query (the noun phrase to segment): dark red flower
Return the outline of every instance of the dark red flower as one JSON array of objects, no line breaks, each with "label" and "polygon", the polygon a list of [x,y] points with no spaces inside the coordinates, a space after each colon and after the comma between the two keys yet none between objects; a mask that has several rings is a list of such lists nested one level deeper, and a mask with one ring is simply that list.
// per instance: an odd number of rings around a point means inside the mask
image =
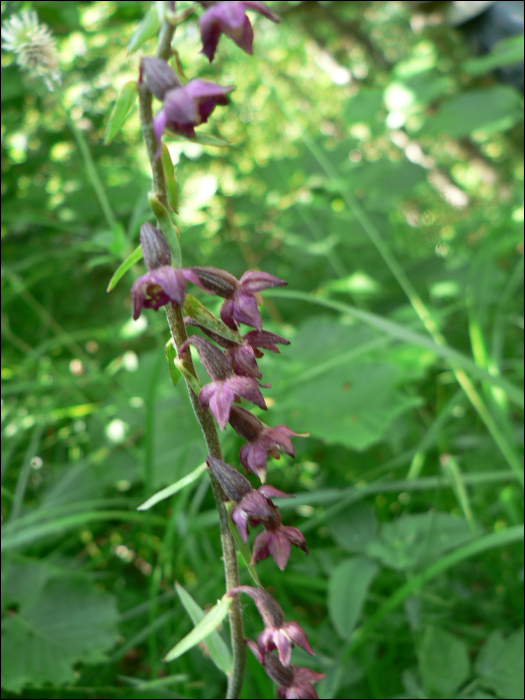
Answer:
[{"label": "dark red flower", "polygon": [[210,293],[223,297],[225,301],[220,310],[220,315],[223,322],[232,329],[237,330],[237,323],[243,323],[254,327],[262,331],[262,321],[254,294],[267,288],[286,285],[286,282],[269,273],[257,271],[248,271],[244,273],[239,281],[231,275],[220,269],[211,267],[193,267],[192,269],[200,279],[202,287]]},{"label": "dark red flower", "polygon": [[202,16],[200,20],[200,30],[203,47],[202,51],[211,62],[214,57],[221,34],[224,34],[230,38],[244,51],[250,55],[253,53],[253,30],[250,22],[244,11],[248,9],[253,10],[265,16],[275,22],[280,22],[279,18],[271,12],[262,1],[239,1],[220,2],[208,9]]},{"label": "dark red flower", "polygon": [[265,483],[267,470],[266,463],[269,455],[279,460],[281,451],[291,456],[295,456],[295,450],[289,436],[304,437],[309,435],[296,433],[286,426],[281,424],[273,427],[267,426],[250,412],[240,407],[232,407],[230,414],[229,422],[237,433],[248,442],[240,448],[239,457],[247,472],[251,471],[259,476],[261,481]]},{"label": "dark red flower", "polygon": [[258,637],[257,644],[259,651],[261,664],[265,652],[278,649],[280,661],[286,666],[290,664],[292,646],[296,644],[314,656],[314,653],[309,644],[305,632],[296,621],[285,622],[282,609],[275,599],[265,590],[248,586],[237,586],[229,591],[230,596],[236,593],[246,593],[254,599],[265,625],[265,629]]},{"label": "dark red flower", "polygon": [[281,700],[290,699],[315,699],[319,697],[311,684],[322,680],[326,674],[316,672],[306,667],[298,667],[293,664],[289,666],[284,666],[277,656],[269,652],[264,652],[261,660],[261,656],[258,646],[251,640],[247,640],[248,645],[256,657],[262,664],[268,676],[278,684],[278,696]]},{"label": "dark red flower", "polygon": [[199,80],[193,80],[185,85],[169,90],[164,93],[163,107],[157,114],[153,120],[153,130],[159,146],[159,153],[162,134],[165,128],[187,137],[195,137],[195,131],[194,127],[206,122],[217,105],[227,105],[229,101],[226,95],[235,88],[231,86],[224,88],[215,84]]}]

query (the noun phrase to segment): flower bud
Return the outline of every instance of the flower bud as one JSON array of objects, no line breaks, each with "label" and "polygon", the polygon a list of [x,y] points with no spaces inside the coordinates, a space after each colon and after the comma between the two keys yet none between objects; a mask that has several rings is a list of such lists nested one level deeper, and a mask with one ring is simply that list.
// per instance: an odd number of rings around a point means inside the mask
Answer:
[{"label": "flower bud", "polygon": [[140,234],[141,245],[144,261],[148,270],[151,271],[158,268],[171,265],[171,255],[169,247],[164,236],[160,230],[155,228],[152,224],[146,222],[141,225]]},{"label": "flower bud", "polygon": [[196,335],[192,335],[182,345],[179,350],[179,358],[182,358],[183,353],[190,343],[196,347],[201,363],[209,376],[214,380],[224,380],[232,375],[232,370],[226,358],[222,352],[208,341],[201,337]]},{"label": "flower bud", "polygon": [[237,280],[234,276],[227,272],[218,268],[212,267],[201,267],[197,266],[192,268],[206,290],[221,297],[226,298],[232,296],[238,288],[239,284]]},{"label": "flower bud", "polygon": [[141,59],[140,68],[140,74],[139,81],[144,81],[152,94],[160,100],[164,100],[165,95],[168,91],[181,86],[181,82],[172,69],[164,60],[153,57],[145,57]]},{"label": "flower bud", "polygon": [[235,469],[225,462],[219,459],[209,456],[206,460],[207,465],[221,486],[228,499],[238,502],[245,496],[252,491],[252,487],[249,481]]}]

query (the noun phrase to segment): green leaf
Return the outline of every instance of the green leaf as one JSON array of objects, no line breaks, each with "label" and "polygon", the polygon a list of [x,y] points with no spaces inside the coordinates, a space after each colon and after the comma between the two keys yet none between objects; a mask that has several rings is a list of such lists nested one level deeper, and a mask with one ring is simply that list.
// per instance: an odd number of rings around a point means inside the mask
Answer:
[{"label": "green leaf", "polygon": [[430,350],[440,357],[454,362],[472,376],[502,388],[510,400],[521,408],[525,407],[525,399],[523,391],[501,376],[492,374],[464,354],[447,345],[439,345],[429,338],[411,329],[387,318],[359,309],[352,305],[302,292],[292,290],[270,289],[265,292],[266,296],[280,297],[304,301],[338,311],[342,314],[348,316],[403,342],[413,344]]},{"label": "green leaf", "polygon": [[165,179],[168,201],[172,210],[177,213],[179,208],[179,197],[178,188],[174,172],[174,167],[168,147],[163,140],[161,147],[161,156]]},{"label": "green leaf", "polygon": [[501,632],[497,630],[491,633],[478,655],[475,664],[475,671],[479,674],[481,684],[487,688],[494,691],[499,697],[519,700],[524,697],[524,627],[504,639]]},{"label": "green leaf", "polygon": [[218,603],[213,607],[209,611],[201,621],[195,626],[193,630],[168,652],[163,661],[168,662],[177,658],[207,638],[222,622],[228,613],[229,608],[232,602],[232,598],[226,593]]},{"label": "green leaf", "polygon": [[439,107],[437,113],[428,119],[421,132],[424,136],[435,136],[441,133],[446,133],[448,137],[455,138],[469,136],[475,131],[481,131],[490,134],[507,130],[523,119],[523,111],[519,94],[511,87],[497,85],[492,87],[461,93],[444,100]]},{"label": "green leaf", "polygon": [[123,85],[115,102],[108,124],[104,143],[108,144],[113,140],[124,124],[135,101],[137,96],[137,85],[136,81],[128,81]]},{"label": "green leaf", "polygon": [[457,517],[445,512],[429,512],[419,514],[405,515],[392,522],[387,522],[382,525],[379,537],[367,546],[366,553],[370,556],[378,559],[386,566],[400,570],[416,568],[430,563],[435,560],[445,552],[461,545],[473,538],[472,532],[466,520],[461,517]]},{"label": "green leaf", "polygon": [[190,473],[173,484],[159,491],[138,507],[137,510],[142,511],[148,510],[159,502],[168,498],[178,492],[198,479],[206,470],[206,463],[203,463]]},{"label": "green leaf", "polygon": [[107,292],[112,291],[116,286],[119,281],[122,277],[131,267],[142,259],[142,250],[140,244],[126,259],[117,269],[113,275],[109,283],[107,288]]},{"label": "green leaf", "polygon": [[129,56],[130,55],[135,52],[157,33],[160,27],[160,21],[155,6],[152,6],[149,10],[131,37],[129,42],[127,51]]},{"label": "green leaf", "polygon": [[170,214],[168,210],[160,200],[155,192],[148,192],[148,199],[150,206],[169,245],[173,258],[173,266],[180,267],[182,263],[182,255],[180,247],[180,234],[173,222]]},{"label": "green leaf", "polygon": [[452,698],[462,685],[468,678],[470,674],[470,665],[467,646],[464,641],[438,627],[427,627],[418,648],[419,666],[424,685],[431,697]]},{"label": "green leaf", "polygon": [[348,508],[342,513],[338,514],[328,520],[328,525],[332,535],[339,546],[348,551],[355,552],[360,552],[364,551],[368,544],[375,538],[377,529],[377,521],[375,512],[369,505],[362,503],[358,503]]},{"label": "green leaf", "polygon": [[177,384],[181,376],[181,373],[179,369],[175,364],[175,361],[177,357],[177,351],[174,345],[171,337],[165,345],[165,352],[168,363],[170,378],[173,386],[177,386]]},{"label": "green leaf", "polygon": [[330,577],[328,588],[328,609],[332,623],[340,636],[344,639],[348,638],[352,632],[361,614],[362,609],[369,587],[379,568],[375,562],[365,557],[356,557],[344,561],[335,568]]},{"label": "green leaf", "polygon": [[377,342],[377,338],[369,330],[328,319],[317,318],[303,324],[285,354],[272,367],[275,373],[267,378],[273,386],[269,395],[275,403],[272,408],[278,415],[278,422],[288,423],[290,414],[294,416],[294,425],[302,432],[308,432],[328,443],[339,443],[358,450],[365,449],[381,440],[395,417],[419,403],[417,398],[405,394],[397,388],[405,380],[402,366],[369,357],[363,358]]},{"label": "green leaf", "polygon": [[462,65],[462,69],[470,75],[479,75],[487,72],[497,67],[510,65],[524,61],[524,34],[503,39],[493,46],[489,54],[479,57],[473,58],[467,61]]},{"label": "green leaf", "polygon": [[[206,645],[210,655],[216,666],[228,676],[231,672],[233,661],[232,656],[230,651],[223,639],[217,631],[212,631],[206,639]],[[186,590],[181,585],[176,582],[175,587],[180,600],[185,609],[195,625],[201,622],[206,617],[205,613]]]},{"label": "green leaf", "polygon": [[[20,693],[24,686],[29,685],[40,687],[46,685],[73,684],[77,678],[77,663],[103,663],[108,660],[105,653],[118,641],[118,613],[115,597],[101,590],[86,578],[64,572],[47,581],[43,587],[25,600],[21,600],[16,614],[6,616],[2,622],[2,637],[10,642],[2,644],[1,654],[2,658],[1,679],[2,687],[14,693]],[[18,567],[21,576],[25,565],[23,565]],[[11,597],[11,605],[15,602]]]},{"label": "green leaf", "polygon": [[206,309],[206,307],[197,299],[191,295],[187,294],[184,301],[183,308],[183,312],[206,328],[228,340],[243,345],[243,340],[239,333],[231,329],[219,319]]},{"label": "green leaf", "polygon": [[188,371],[184,365],[182,360],[175,359],[175,365],[180,371],[184,377],[189,386],[195,395],[198,396],[202,387],[201,386],[198,380],[194,377],[192,373]]}]

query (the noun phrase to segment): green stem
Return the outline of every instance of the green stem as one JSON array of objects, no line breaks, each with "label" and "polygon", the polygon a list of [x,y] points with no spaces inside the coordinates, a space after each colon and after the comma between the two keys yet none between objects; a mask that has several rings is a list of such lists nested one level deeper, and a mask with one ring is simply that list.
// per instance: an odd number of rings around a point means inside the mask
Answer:
[{"label": "green stem", "polygon": [[[168,208],[168,203],[165,178],[161,158],[156,159],[157,144],[152,125],[152,96],[144,82],[138,85],[140,121],[152,171],[153,189],[159,200]],[[233,659],[233,668],[228,680],[227,699],[239,698],[242,687],[246,658],[241,602],[237,595],[230,606],[229,614]],[[221,543],[222,547],[227,591],[239,584],[239,575],[236,546],[228,524],[228,515],[224,503],[227,499],[215,477],[208,471],[219,516]],[[210,412],[201,408],[198,399],[187,382],[188,393],[196,417],[201,427],[209,454],[222,460],[222,453],[215,425]],[[171,303],[165,306],[171,334],[177,351],[187,338],[186,330],[181,309]],[[159,33],[157,56],[167,61],[172,53],[171,44],[175,28],[164,22]],[[183,357],[184,367],[197,379],[189,349],[188,348]]]}]

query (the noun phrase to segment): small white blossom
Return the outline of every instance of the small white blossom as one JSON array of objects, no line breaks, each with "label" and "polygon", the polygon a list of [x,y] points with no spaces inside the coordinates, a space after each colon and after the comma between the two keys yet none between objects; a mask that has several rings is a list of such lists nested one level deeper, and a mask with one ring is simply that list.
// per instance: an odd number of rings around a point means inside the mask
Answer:
[{"label": "small white blossom", "polygon": [[2,48],[8,51],[12,51],[16,56],[16,62],[22,70],[26,70],[33,76],[40,76],[44,78],[49,89],[53,90],[53,81],[60,84],[59,57],[56,48],[56,42],[47,26],[40,23],[36,11],[26,10],[2,23]]}]

